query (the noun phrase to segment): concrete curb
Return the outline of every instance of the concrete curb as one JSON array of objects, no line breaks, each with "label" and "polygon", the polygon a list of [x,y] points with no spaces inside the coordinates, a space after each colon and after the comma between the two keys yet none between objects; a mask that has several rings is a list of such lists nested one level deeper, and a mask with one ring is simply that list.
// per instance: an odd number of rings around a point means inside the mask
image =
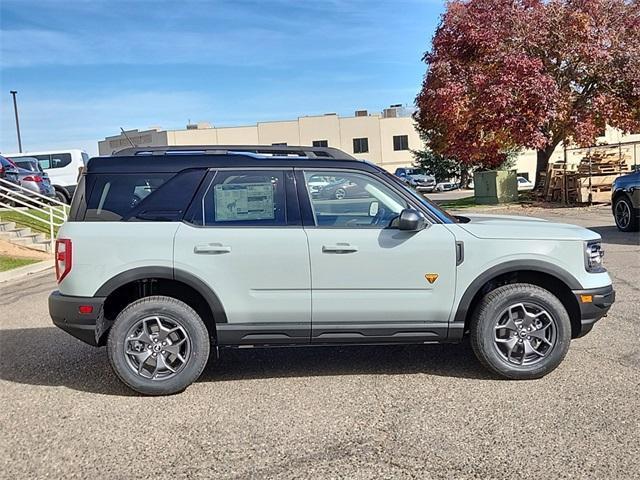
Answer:
[{"label": "concrete curb", "polygon": [[0,273],[0,283],[16,280],[23,279],[27,276],[45,271],[54,267],[54,260],[51,259],[20,267]]}]

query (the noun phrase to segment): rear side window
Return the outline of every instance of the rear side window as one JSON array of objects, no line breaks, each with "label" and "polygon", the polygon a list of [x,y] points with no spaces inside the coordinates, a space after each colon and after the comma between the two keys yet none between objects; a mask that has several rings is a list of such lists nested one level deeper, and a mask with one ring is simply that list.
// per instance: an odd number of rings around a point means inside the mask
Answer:
[{"label": "rear side window", "polygon": [[70,218],[79,221],[176,221],[181,219],[199,187],[206,173],[205,169],[191,169],[176,173],[95,174],[88,174],[82,177],[72,205]]},{"label": "rear side window", "polygon": [[196,224],[207,226],[282,226],[287,224],[285,183],[284,172],[259,170],[253,171],[244,170],[240,171],[221,171],[217,172],[200,200],[200,205],[195,210],[195,214],[191,221]]},{"label": "rear side window", "polygon": [[135,209],[144,199],[155,191],[174,174],[160,173],[138,173],[133,174],[97,175],[88,200],[85,217],[85,221],[119,221]]}]

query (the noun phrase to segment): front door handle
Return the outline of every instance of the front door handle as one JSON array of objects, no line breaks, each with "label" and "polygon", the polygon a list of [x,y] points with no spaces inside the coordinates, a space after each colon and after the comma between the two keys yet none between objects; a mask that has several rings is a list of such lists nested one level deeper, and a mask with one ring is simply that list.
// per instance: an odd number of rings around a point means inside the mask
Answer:
[{"label": "front door handle", "polygon": [[340,243],[332,245],[322,245],[322,253],[334,253],[338,254],[353,253],[358,251],[358,247],[354,245],[351,245],[347,243]]},{"label": "front door handle", "polygon": [[231,247],[227,246],[217,243],[210,244],[202,244],[194,246],[194,254],[222,254],[231,252]]}]

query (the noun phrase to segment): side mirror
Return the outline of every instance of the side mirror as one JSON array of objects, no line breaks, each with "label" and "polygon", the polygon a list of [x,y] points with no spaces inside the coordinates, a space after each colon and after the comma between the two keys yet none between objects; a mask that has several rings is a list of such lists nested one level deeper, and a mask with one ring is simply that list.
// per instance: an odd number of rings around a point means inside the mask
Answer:
[{"label": "side mirror", "polygon": [[405,231],[417,231],[421,230],[425,228],[426,224],[425,220],[419,212],[413,209],[404,209],[400,214],[397,221],[397,229]]}]

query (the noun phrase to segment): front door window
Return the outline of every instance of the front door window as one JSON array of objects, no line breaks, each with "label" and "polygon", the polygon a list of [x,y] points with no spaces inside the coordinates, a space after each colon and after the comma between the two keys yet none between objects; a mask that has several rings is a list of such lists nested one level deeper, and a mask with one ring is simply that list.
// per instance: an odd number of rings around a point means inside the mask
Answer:
[{"label": "front door window", "polygon": [[398,194],[375,178],[363,173],[332,171],[305,171],[305,180],[310,197],[314,217],[316,225],[320,227],[339,228],[386,228],[407,206],[407,202]]}]

